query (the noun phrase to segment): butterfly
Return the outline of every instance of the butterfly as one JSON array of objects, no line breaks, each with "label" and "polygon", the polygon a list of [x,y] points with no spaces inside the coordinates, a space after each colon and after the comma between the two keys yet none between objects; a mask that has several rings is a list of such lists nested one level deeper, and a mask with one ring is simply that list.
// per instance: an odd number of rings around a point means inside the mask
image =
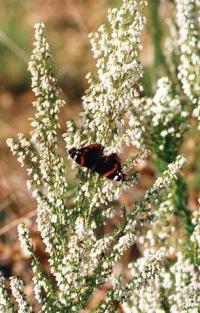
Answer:
[{"label": "butterfly", "polygon": [[109,179],[116,181],[125,181],[126,175],[123,173],[121,165],[121,161],[117,154],[113,153],[109,155],[104,155],[104,147],[100,144],[91,144],[82,148],[76,148],[74,147],[69,150],[69,154],[73,160],[74,159],[80,165],[89,169],[93,172],[95,172]]}]

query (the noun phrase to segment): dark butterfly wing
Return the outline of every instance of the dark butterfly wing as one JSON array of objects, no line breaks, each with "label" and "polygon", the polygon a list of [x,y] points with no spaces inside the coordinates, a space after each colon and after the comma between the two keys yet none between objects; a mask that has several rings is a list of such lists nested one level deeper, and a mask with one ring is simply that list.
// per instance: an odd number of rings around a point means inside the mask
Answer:
[{"label": "dark butterfly wing", "polygon": [[69,154],[76,162],[82,166],[92,170],[105,177],[116,181],[120,181],[125,180],[126,175],[122,172],[121,163],[121,161],[117,154],[114,153],[105,157],[103,154],[104,147],[102,145],[98,144],[92,144],[85,147],[79,149],[75,148],[71,148],[69,151]]},{"label": "dark butterfly wing", "polygon": [[113,154],[106,156],[101,156],[98,161],[94,169],[94,171],[104,176],[109,179],[111,179],[117,181],[125,180],[126,175],[122,172],[121,163],[121,161],[117,154],[113,153]]},{"label": "dark butterfly wing", "polygon": [[103,155],[103,146],[99,144],[92,144],[85,147],[79,149],[75,148],[71,148],[69,151],[69,155],[79,164],[84,167],[86,167],[90,169],[94,169],[96,164],[97,163],[99,158]]},{"label": "dark butterfly wing", "polygon": [[115,171],[111,173],[108,174],[110,175],[103,175],[107,178],[115,181],[125,181],[126,177],[126,175],[122,172],[124,171],[115,169]]}]

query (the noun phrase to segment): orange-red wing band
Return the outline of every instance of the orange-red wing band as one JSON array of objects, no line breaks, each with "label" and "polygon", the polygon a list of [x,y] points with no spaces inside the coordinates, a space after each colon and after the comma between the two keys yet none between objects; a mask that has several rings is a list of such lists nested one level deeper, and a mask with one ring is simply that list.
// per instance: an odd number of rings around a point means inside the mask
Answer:
[{"label": "orange-red wing band", "polygon": [[104,174],[103,176],[108,177],[113,174],[114,174],[114,173],[119,167],[118,163],[115,163],[115,164],[112,170],[109,171]]}]

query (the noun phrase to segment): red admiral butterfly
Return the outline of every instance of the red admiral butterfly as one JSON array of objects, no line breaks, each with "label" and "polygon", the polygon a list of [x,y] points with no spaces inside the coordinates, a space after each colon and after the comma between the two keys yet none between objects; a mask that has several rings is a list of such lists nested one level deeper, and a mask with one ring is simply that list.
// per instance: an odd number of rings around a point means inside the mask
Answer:
[{"label": "red admiral butterfly", "polygon": [[99,174],[104,176],[109,179],[111,179],[117,181],[124,181],[126,177],[126,175],[122,172],[121,161],[117,154],[113,153],[109,155],[105,155],[103,154],[104,148],[102,145],[98,144],[92,144],[85,147],[79,149],[75,148],[71,148],[69,151],[69,155],[80,165],[89,169],[93,172],[97,172]]}]

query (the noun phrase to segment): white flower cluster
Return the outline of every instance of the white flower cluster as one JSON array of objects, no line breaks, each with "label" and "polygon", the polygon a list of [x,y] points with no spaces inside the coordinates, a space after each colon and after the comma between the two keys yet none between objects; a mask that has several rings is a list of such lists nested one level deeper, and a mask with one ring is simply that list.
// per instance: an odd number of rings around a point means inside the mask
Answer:
[{"label": "white flower cluster", "polygon": [[172,158],[177,155],[177,151],[179,147],[179,142],[182,138],[184,131],[186,128],[186,118],[188,117],[188,113],[183,106],[181,99],[178,95],[174,95],[173,87],[172,83],[168,77],[163,77],[157,81],[157,90],[153,98],[139,99],[134,101],[133,112],[129,119],[129,124],[135,126],[140,125],[141,132],[140,141],[145,143],[150,141],[156,150],[164,151],[165,153],[170,152],[165,150],[167,149],[166,144],[170,139],[171,141],[170,149],[173,149],[173,145],[176,144],[177,147],[174,147],[175,153]]},{"label": "white flower cluster", "polygon": [[33,278],[34,288],[35,298],[36,298],[38,302],[42,304],[42,308],[41,312],[48,312],[47,307],[47,302],[43,295],[44,291],[47,295],[47,299],[51,291],[52,293],[52,288],[46,278],[43,272],[42,271],[40,264],[34,252],[33,247],[32,239],[30,238],[29,231],[26,225],[21,223],[18,227],[18,234],[19,240],[21,244],[22,249],[26,256],[31,257],[32,259],[32,269],[35,276]]},{"label": "white flower cluster", "polygon": [[181,253],[178,253],[176,263],[172,266],[170,270],[173,275],[175,279],[174,286],[175,289],[173,294],[169,298],[171,305],[171,312],[180,313],[178,312],[189,313],[198,313],[200,306],[200,279],[198,269],[196,270],[195,266],[190,260],[185,258]]},{"label": "white flower cluster", "polygon": [[169,186],[172,181],[176,179],[179,172],[185,162],[185,158],[182,156],[178,156],[174,162],[168,165],[168,169],[164,172],[162,176],[158,177],[158,178],[154,184],[154,188],[155,190],[159,188],[159,190],[163,188],[165,191],[166,186]]},{"label": "white flower cluster", "polygon": [[29,232],[25,224],[20,224],[18,227],[18,237],[20,242],[25,255],[29,257],[33,255],[32,254],[33,246],[32,241],[29,236]]},{"label": "white flower cluster", "polygon": [[183,90],[185,94],[193,104],[194,111],[194,115],[198,117],[198,120],[200,120],[200,43],[200,26],[198,12],[200,8],[200,4],[199,0],[176,0],[176,19],[179,29],[179,39],[178,43],[180,48],[180,64],[178,69],[179,71],[178,77],[182,85]]},{"label": "white flower cluster", "polygon": [[153,255],[150,252],[146,251],[144,257],[138,259],[134,265],[132,264],[128,267],[132,268],[132,275],[133,273],[133,266],[137,269],[131,279],[127,284],[120,278],[113,277],[112,281],[114,288],[113,290],[109,291],[106,298],[100,306],[96,313],[112,312],[116,312],[115,308],[113,308],[113,302],[117,302],[118,304],[122,304],[126,310],[126,304],[124,304],[131,296],[133,291],[134,290],[139,292],[143,287],[148,286],[158,273],[160,269],[161,264],[163,257],[163,250],[162,250]]},{"label": "white flower cluster", "polygon": [[[171,183],[174,179],[176,172],[179,171],[183,164],[184,159],[178,156],[177,161],[170,165],[168,170],[164,172],[162,177],[158,179],[152,187],[146,194],[142,200],[137,202],[134,209],[126,216],[126,221],[118,231],[113,233],[113,238],[109,236],[97,241],[96,247],[99,247],[98,255],[102,256],[100,265],[102,266],[101,277],[112,280],[112,272],[111,270],[116,261],[118,261],[123,254],[130,246],[134,244],[137,235],[142,225],[143,227],[145,223],[152,220],[152,208],[159,204],[158,201],[160,194],[162,194]],[[135,286],[135,282],[134,282],[122,290],[119,287],[119,292],[122,297],[128,298]],[[110,297],[108,293],[108,300],[103,303],[98,312],[105,312],[109,302],[114,299],[112,291]],[[146,285],[148,281],[153,275],[151,271],[147,271],[146,274],[148,278],[140,280],[142,285],[142,281]],[[110,244],[115,241],[116,242],[112,249],[110,254],[108,249],[110,246]],[[110,306],[108,312],[112,312]],[[104,251],[100,248],[104,247]],[[141,264],[141,260],[137,261]],[[148,258],[146,254],[146,261]],[[157,254],[156,251],[155,258]],[[116,295],[116,300],[118,297]],[[98,246],[98,242],[100,243]],[[144,271],[143,275],[145,275]]]},{"label": "white flower cluster", "polygon": [[24,285],[22,281],[21,280],[14,277],[11,277],[10,282],[12,294],[16,301],[18,305],[18,312],[21,313],[33,313],[33,311],[30,305],[26,300],[26,298],[24,292]]},{"label": "white flower cluster", "polygon": [[[193,220],[194,230],[188,243],[189,249],[186,256],[183,250],[188,249],[187,245],[184,247],[184,238],[183,233],[181,243],[179,237],[174,236],[175,232],[175,224],[177,228],[177,220],[173,213],[174,209],[173,197],[171,193],[164,202],[162,202],[155,214],[157,219],[152,228],[146,234],[146,235],[139,238],[140,243],[144,244],[153,254],[161,247],[165,248],[165,253],[168,259],[163,264],[162,270],[158,274],[153,283],[148,286],[146,286],[139,291],[134,291],[130,302],[125,304],[125,312],[128,313],[153,312],[164,313],[168,312],[173,313],[183,312],[184,313],[195,313],[199,312],[200,304],[200,267],[199,269],[200,252],[199,227],[200,215],[198,211],[193,213]],[[137,266],[133,268],[137,272]]]},{"label": "white flower cluster", "polygon": [[176,246],[176,241],[178,241],[178,238],[174,238],[174,233],[175,229],[174,220],[175,218],[173,214],[174,210],[174,206],[173,202],[172,195],[173,194],[169,193],[166,199],[160,204],[158,208],[155,212],[155,221],[152,227],[148,230],[144,236],[139,236],[138,240],[140,244],[144,245],[144,247],[149,248],[153,251],[153,250],[157,251],[158,247],[164,247],[167,251],[168,255],[173,255],[174,251],[174,246]]},{"label": "white flower cluster", "polygon": [[173,97],[172,87],[172,83],[167,77],[163,77],[157,81],[157,90],[152,100],[152,104],[147,111],[150,116],[152,116],[152,127],[156,127],[160,125],[162,122],[163,130],[160,136],[165,137],[167,133],[167,132],[174,135],[178,136],[177,132],[175,135],[175,129],[172,129],[164,130],[165,127],[169,125],[169,124],[173,119],[175,115],[179,115],[183,117],[185,117],[189,114],[185,111],[184,111],[182,107],[180,98],[177,96]]},{"label": "white flower cluster", "polygon": [[[58,119],[58,115],[60,108],[65,102],[59,98],[59,90],[53,71],[49,46],[45,38],[44,33],[44,24],[40,23],[35,25],[35,47],[32,54],[31,60],[29,63],[29,70],[32,76],[32,88],[37,98],[37,100],[32,104],[36,107],[37,113],[32,121],[31,125],[35,129],[32,135],[32,141],[38,145],[39,145],[40,151],[45,154],[51,147],[52,158],[55,157],[55,153],[53,153],[53,149],[57,146],[57,137],[56,130],[59,126]],[[41,164],[41,168],[42,174],[47,180],[48,185],[48,167],[46,163],[50,159],[51,155],[47,159],[45,157],[40,160]],[[53,161],[59,164],[59,160],[55,160]]]},{"label": "white flower cluster", "polygon": [[[143,89],[139,82],[143,73],[139,60],[139,52],[141,48],[141,34],[146,20],[142,14],[147,1],[124,0],[122,6],[118,9],[110,9],[108,12],[108,25],[101,26],[96,33],[90,35],[93,53],[97,61],[97,78],[92,77],[92,74],[88,74],[89,88],[83,98],[83,103],[84,111],[81,115],[83,119],[83,127],[79,130],[74,123],[70,121],[67,124],[67,133],[64,135],[67,149],[74,147],[80,147],[90,143],[99,143],[105,146],[105,153],[119,152],[123,143],[129,145],[138,142],[139,135],[135,134],[138,130],[134,127],[125,129],[125,118],[130,112],[133,100],[139,96],[139,89]],[[81,199],[86,198],[91,194],[94,195],[89,199],[91,210],[96,207],[118,199],[121,192],[131,186],[133,186],[137,183],[138,177],[134,174],[129,181],[116,184],[106,179],[90,179],[82,185],[76,203],[80,203]]]},{"label": "white flower cluster", "polygon": [[[78,306],[84,302],[85,295],[95,289],[100,284],[104,283],[110,279],[112,275],[112,269],[114,265],[128,248],[135,243],[137,233],[142,226],[151,219],[153,206],[158,205],[159,197],[173,181],[183,164],[184,160],[182,157],[178,157],[176,161],[170,165],[168,170],[164,173],[162,177],[157,179],[153,187],[149,190],[141,201],[136,204],[135,211],[134,209],[127,215],[126,220],[119,229],[108,235],[99,239],[97,239],[91,224],[91,228],[83,218],[77,218],[74,231],[70,235],[67,249],[68,253],[63,259],[59,266],[57,277],[59,281],[59,286],[61,292],[59,298],[63,305],[67,306],[68,303],[73,303],[73,307],[77,310],[82,308]],[[91,287],[87,286],[88,275],[95,281]],[[59,275],[61,275],[61,279],[59,280]],[[64,276],[66,280],[62,280]]]},{"label": "white flower cluster", "polygon": [[[163,261],[163,265],[157,276],[153,279],[152,283],[147,286],[143,286],[140,290],[134,290],[130,301],[124,305],[124,309],[125,313],[155,312],[158,313],[198,313],[200,308],[200,269],[199,265],[200,257],[200,236],[199,227],[200,215],[199,211],[193,213],[193,218],[194,230],[190,237],[189,252],[185,250],[187,246],[184,246],[184,240],[181,241],[182,245],[180,244],[180,238],[174,238],[174,232],[171,233],[173,225],[173,218],[167,220],[167,215],[171,215],[171,209],[173,208],[170,195],[165,207],[159,208],[158,220],[154,225],[154,232],[148,231],[146,237],[147,241],[146,245],[149,246],[149,250],[152,254],[159,250],[161,245],[165,250],[165,256],[167,256],[167,260]],[[139,270],[139,265],[133,263],[131,270],[133,276],[137,274]],[[166,228],[168,223],[169,229]]]},{"label": "white flower cluster", "polygon": [[[139,237],[139,242],[149,249],[153,254],[161,247],[165,247],[166,251],[166,259],[161,270],[154,280],[149,286],[144,286],[140,291],[134,290],[131,301],[124,306],[125,313],[168,313],[196,313],[200,311],[200,266],[200,254],[199,245],[200,241],[199,214],[197,211],[194,215],[193,222],[194,230],[191,236],[189,234],[192,230],[192,225],[188,224],[190,228],[187,234],[184,234],[182,228],[187,218],[190,223],[190,211],[184,208],[185,196],[179,180],[176,186],[174,186],[166,199],[159,205],[159,209],[155,213],[156,221],[151,229],[147,231],[147,234]],[[161,78],[158,82],[158,88],[155,95],[152,99],[141,99],[134,101],[133,110],[134,114],[129,121],[132,125],[138,125],[142,129],[141,138],[146,144],[153,143],[155,149],[156,157],[167,163],[177,155],[179,150],[183,134],[187,126],[186,120],[192,110],[195,116],[199,118],[200,114],[199,104],[200,98],[200,57],[199,32],[200,34],[199,13],[200,4],[199,0],[175,0],[177,12],[176,18],[178,26],[179,41],[176,44],[176,37],[172,38],[176,51],[173,51],[175,57],[174,66],[171,73],[174,80],[171,81],[166,77]],[[178,63],[178,78],[182,86],[185,95],[181,94],[176,76]],[[193,104],[191,108],[187,105],[188,100]],[[183,241],[180,241],[180,236]]]},{"label": "white flower cluster", "polygon": [[[178,253],[176,262],[169,268],[162,267],[158,274],[149,286],[144,286],[139,290],[135,290],[131,298],[130,302],[125,304],[124,309],[125,313],[141,313],[139,312],[147,313],[151,312],[162,313],[170,312],[171,313],[198,313],[200,305],[200,285],[199,272],[191,262],[190,260],[185,258],[181,253]],[[138,271],[137,266],[132,269],[134,276]]]},{"label": "white flower cluster", "polygon": [[103,177],[100,178],[98,174],[94,175],[95,174],[92,175],[88,174],[88,180],[84,183],[83,183],[77,196],[76,202],[78,206],[78,210],[80,211],[81,209],[79,205],[80,204],[84,205],[83,204],[83,199],[87,200],[88,205],[91,211],[100,207],[103,205],[106,205],[118,199],[122,191],[126,191],[131,185],[132,187],[138,183],[139,176],[138,173],[134,173],[129,180],[117,182],[117,184],[113,181]]},{"label": "white flower cluster", "polygon": [[[28,188],[32,190],[33,194],[37,201],[37,224],[43,240],[46,246],[46,250],[49,254],[49,261],[52,273],[58,275],[57,284],[66,279],[59,274],[58,265],[63,260],[66,242],[67,240],[66,231],[69,220],[69,215],[72,215],[72,211],[66,210],[66,200],[67,188],[64,162],[56,150],[57,146],[57,135],[56,131],[59,126],[58,119],[59,108],[65,103],[59,97],[60,91],[54,76],[52,62],[48,44],[46,41],[44,33],[44,25],[40,23],[35,25],[35,45],[29,66],[32,77],[32,87],[37,99],[33,104],[37,111],[31,124],[34,129],[29,140],[24,134],[18,134],[19,144],[9,138],[7,142],[13,153],[18,155],[18,159],[22,166],[28,166],[27,172],[30,178],[27,182]],[[31,247],[29,244],[28,234],[24,229],[20,227],[19,235],[23,246],[29,255]]]},{"label": "white flower cluster", "polygon": [[13,312],[13,308],[11,304],[9,295],[5,285],[5,278],[3,277],[1,271],[0,274],[0,312],[3,313]]},{"label": "white flower cluster", "polygon": [[[134,98],[139,96],[138,88],[142,90],[142,86],[139,85],[139,81],[142,75],[142,69],[138,59],[139,50],[141,49],[141,33],[144,27],[145,19],[142,13],[147,1],[124,0],[121,8],[108,10],[108,20],[109,24],[101,26],[98,31],[90,36],[91,38],[92,49],[97,60],[97,78],[93,78],[92,74],[88,74],[87,78],[90,85],[83,99],[83,105],[85,110],[82,114],[84,122],[84,126],[82,132],[79,131],[74,135],[75,130],[71,122],[68,125],[67,135],[65,136],[67,147],[68,148],[77,144],[89,142],[98,142],[105,146],[108,152],[119,152],[121,146],[124,141],[127,144],[134,144],[134,138],[135,136],[134,129],[125,131],[124,126],[124,115],[129,113]],[[73,132],[73,136],[69,136],[70,132]],[[69,139],[73,137],[73,142]]]}]

